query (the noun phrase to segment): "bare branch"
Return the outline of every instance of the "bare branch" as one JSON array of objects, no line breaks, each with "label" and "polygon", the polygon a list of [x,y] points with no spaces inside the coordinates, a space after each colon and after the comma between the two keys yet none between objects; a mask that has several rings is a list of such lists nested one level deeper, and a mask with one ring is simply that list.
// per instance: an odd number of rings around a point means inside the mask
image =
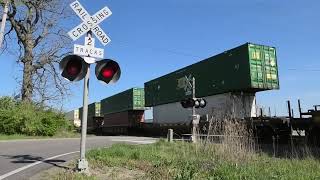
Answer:
[{"label": "bare branch", "polygon": [[6,35],[7,36],[13,31],[13,27],[12,24],[8,32],[4,34],[4,39],[6,39]]},{"label": "bare branch", "polygon": [[30,32],[32,28],[33,12],[33,8],[32,4],[28,1],[24,4],[27,6],[28,10],[28,12],[26,14],[26,22],[27,30]]},{"label": "bare branch", "polygon": [[37,37],[35,41],[34,46],[35,47],[39,44],[41,40],[47,36],[49,32],[49,28],[53,25],[50,23],[46,23],[44,26],[42,33]]},{"label": "bare branch", "polygon": [[39,9],[38,9],[36,4],[35,3],[35,2],[30,1],[30,5],[31,3],[35,10],[35,18],[33,22],[32,23],[32,27],[33,27],[39,22],[40,16],[41,14],[39,13],[41,13]]},{"label": "bare branch", "polygon": [[[68,84],[61,77],[59,73],[58,64],[62,57],[69,53],[69,48],[67,45],[71,43],[71,40],[67,37],[66,33],[60,25],[60,20],[67,16],[66,5],[66,1],[60,0],[21,0],[18,5],[16,0],[10,0],[8,19],[11,25],[10,29],[6,34],[5,42],[7,46],[7,40],[11,33],[14,35],[14,39],[18,42],[17,53],[19,57],[15,60],[23,67],[22,96],[24,98],[37,100],[41,103],[54,100],[61,100],[69,92]],[[11,47],[17,47],[15,45]]]},{"label": "bare branch", "polygon": [[9,11],[8,14],[9,17],[13,17],[14,18],[17,12],[17,10],[16,5],[14,0],[11,0],[11,3],[10,4],[12,8],[12,12],[10,13]]}]

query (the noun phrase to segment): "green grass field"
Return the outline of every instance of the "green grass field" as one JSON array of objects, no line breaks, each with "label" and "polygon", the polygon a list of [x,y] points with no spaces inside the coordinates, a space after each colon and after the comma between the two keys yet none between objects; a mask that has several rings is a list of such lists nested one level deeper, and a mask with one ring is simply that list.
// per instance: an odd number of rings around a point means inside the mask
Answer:
[{"label": "green grass field", "polygon": [[[237,157],[237,151],[233,155],[220,151],[218,145],[213,145],[207,146],[180,142],[170,143],[161,141],[154,144],[146,145],[134,145],[118,144],[114,145],[110,148],[106,148],[91,150],[87,154],[91,170],[93,172],[91,176],[83,176],[70,172],[59,173],[54,179],[175,179],[179,180],[190,179],[274,179],[320,179],[320,161],[311,157],[303,159],[284,159],[270,157],[264,154],[257,154],[255,153],[248,155],[244,160],[243,157]],[[105,173],[113,168],[114,173]]]},{"label": "green grass field", "polygon": [[0,141],[3,140],[13,140],[34,139],[40,139],[57,138],[75,138],[80,137],[80,135],[79,133],[69,132],[61,132],[53,136],[30,136],[18,134],[10,135],[0,134]]},{"label": "green grass field", "polygon": [[25,139],[36,139],[47,138],[42,136],[41,137],[39,136],[29,136],[16,134],[12,135],[8,135],[0,134],[0,140],[10,140]]}]

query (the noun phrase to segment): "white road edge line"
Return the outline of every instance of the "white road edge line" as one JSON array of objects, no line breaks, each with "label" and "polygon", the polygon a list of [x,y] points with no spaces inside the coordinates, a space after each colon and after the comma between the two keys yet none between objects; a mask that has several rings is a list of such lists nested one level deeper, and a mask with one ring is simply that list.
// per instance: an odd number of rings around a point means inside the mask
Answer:
[{"label": "white road edge line", "polygon": [[41,161],[38,161],[28,165],[22,167],[12,171],[0,176],[0,180],[1,180],[15,174],[20,172],[26,169],[30,168],[46,161],[54,159],[60,157],[76,153],[79,153],[79,151],[72,151],[74,152],[70,152],[68,153],[62,154],[47,158]]}]

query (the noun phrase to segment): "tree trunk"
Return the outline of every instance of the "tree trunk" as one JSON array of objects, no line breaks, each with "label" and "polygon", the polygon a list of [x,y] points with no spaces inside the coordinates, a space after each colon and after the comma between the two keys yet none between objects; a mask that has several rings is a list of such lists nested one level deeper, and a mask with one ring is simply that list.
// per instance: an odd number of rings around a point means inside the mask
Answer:
[{"label": "tree trunk", "polygon": [[22,93],[22,100],[25,102],[30,102],[32,101],[33,87],[33,83],[32,79],[33,75],[33,56],[32,51],[28,51],[28,49],[25,53],[24,59],[23,62],[23,76]]}]

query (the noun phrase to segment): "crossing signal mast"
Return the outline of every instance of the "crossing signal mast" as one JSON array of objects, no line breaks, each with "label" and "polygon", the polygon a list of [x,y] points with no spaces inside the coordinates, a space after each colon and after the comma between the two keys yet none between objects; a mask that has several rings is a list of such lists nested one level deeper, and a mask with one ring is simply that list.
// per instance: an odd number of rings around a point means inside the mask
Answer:
[{"label": "crossing signal mast", "polygon": [[203,108],[205,107],[207,103],[205,99],[201,98],[189,98],[185,100],[183,100],[180,102],[183,108],[193,108],[191,107],[199,108]]},{"label": "crossing signal mast", "polygon": [[192,142],[196,142],[196,127],[198,126],[200,119],[200,115],[198,114],[196,114],[196,108],[204,108],[207,104],[206,100],[202,98],[196,98],[195,91],[195,78],[189,79],[186,75],[186,79],[189,87],[192,87],[192,98],[188,98],[183,100],[180,102],[183,108],[192,108],[192,114],[190,117],[192,124],[192,133],[191,140]]},{"label": "crossing signal mast", "polygon": [[[98,80],[103,82],[106,84],[111,84],[116,82],[120,79],[121,71],[119,64],[115,61],[110,59],[103,59],[104,53],[104,49],[99,48],[95,48],[95,40],[92,36],[93,33],[101,43],[101,44],[105,46],[111,41],[104,31],[100,28],[99,24],[105,19],[111,16],[112,12],[107,6],[103,8],[95,14],[91,16],[77,0],[70,4],[70,6],[83,22],[67,33],[74,41],[81,37],[82,35],[87,34],[84,45],[74,45],[74,54],[64,57],[61,61],[59,65],[61,71],[61,75],[68,81],[79,81],[84,79],[83,106],[83,116],[81,124],[81,133],[80,156],[77,165],[77,169],[81,172],[88,171],[88,163],[85,157],[85,151],[87,128],[88,102],[88,96],[90,68],[90,64],[96,63],[95,73]],[[100,60],[96,62],[96,59],[102,59]]]}]

